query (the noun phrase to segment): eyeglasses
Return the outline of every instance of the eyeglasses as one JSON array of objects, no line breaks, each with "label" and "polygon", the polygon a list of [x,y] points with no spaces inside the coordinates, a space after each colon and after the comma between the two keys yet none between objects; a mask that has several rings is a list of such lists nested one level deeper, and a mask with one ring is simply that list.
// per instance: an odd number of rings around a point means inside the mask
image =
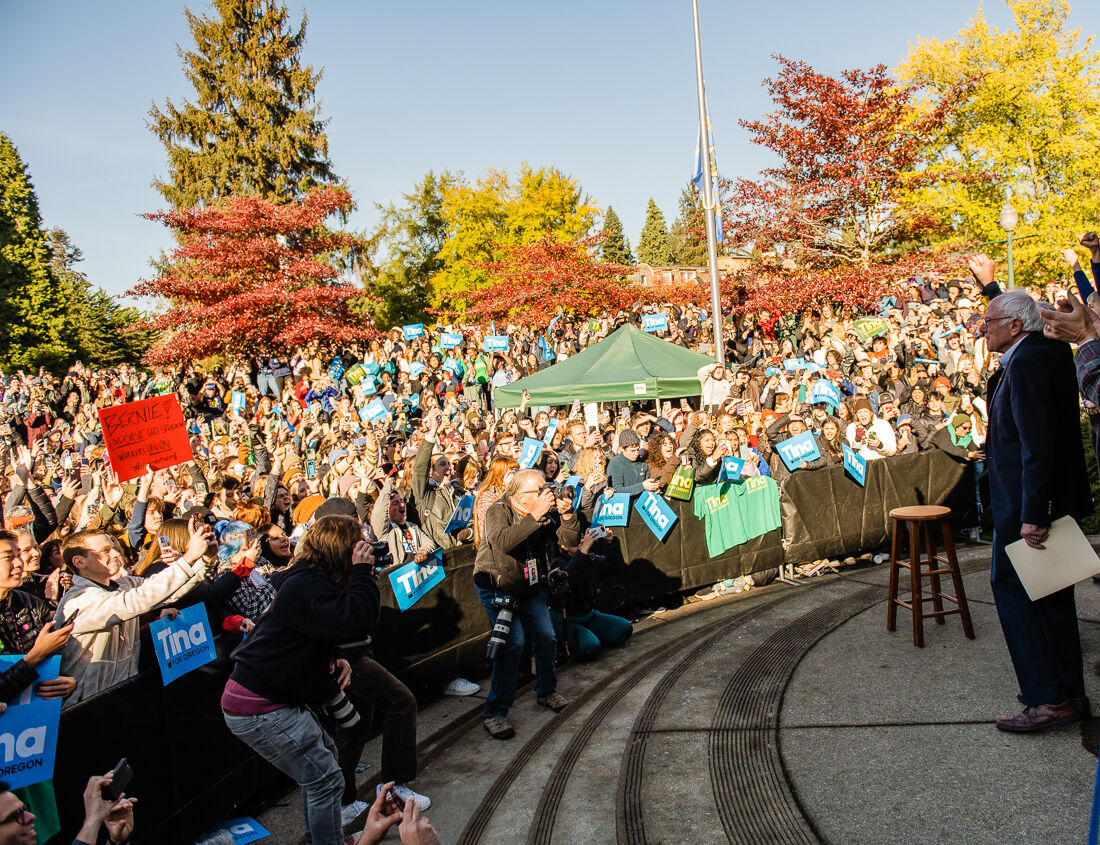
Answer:
[{"label": "eyeglasses", "polygon": [[21,804],[18,809],[13,811],[7,816],[0,820],[0,826],[15,822],[21,825],[26,825],[33,821],[33,815],[27,810],[26,806]]},{"label": "eyeglasses", "polygon": [[982,317],[978,322],[979,327],[991,322],[995,322],[1000,320],[1013,319],[1018,319],[1010,316],[1001,316],[1003,317],[990,318]]}]

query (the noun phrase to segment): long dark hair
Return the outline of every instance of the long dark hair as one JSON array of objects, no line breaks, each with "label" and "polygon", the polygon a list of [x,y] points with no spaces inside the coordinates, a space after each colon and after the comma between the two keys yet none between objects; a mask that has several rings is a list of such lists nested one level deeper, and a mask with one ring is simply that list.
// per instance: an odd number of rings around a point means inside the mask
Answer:
[{"label": "long dark hair", "polygon": [[352,563],[351,559],[355,545],[363,539],[362,524],[351,516],[325,516],[312,524],[298,543],[295,550],[293,565],[310,567],[338,586],[346,587],[350,580]]}]

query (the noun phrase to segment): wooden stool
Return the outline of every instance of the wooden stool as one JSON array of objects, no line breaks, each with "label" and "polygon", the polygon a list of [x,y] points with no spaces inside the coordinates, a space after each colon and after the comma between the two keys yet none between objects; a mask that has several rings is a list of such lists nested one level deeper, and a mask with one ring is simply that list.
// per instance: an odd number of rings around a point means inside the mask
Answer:
[{"label": "wooden stool", "polygon": [[[893,509],[890,513],[893,522],[887,627],[890,632],[896,630],[897,607],[901,606],[912,612],[914,646],[924,647],[923,622],[925,618],[935,618],[937,624],[944,624],[944,615],[959,613],[966,638],[975,639],[974,632],[951,533],[949,508],[938,506],[912,506]],[[911,598],[908,602],[898,598],[899,569],[903,567],[910,570]],[[909,563],[899,558],[899,543],[903,525],[909,530]],[[951,575],[955,596],[941,592],[940,575]],[[935,534],[937,527],[942,537],[945,556],[937,556]],[[931,595],[923,598],[921,578],[927,576],[931,582]],[[932,602],[934,610],[929,613],[923,610],[924,602]],[[924,533],[926,558],[921,557],[921,537]],[[955,603],[955,608],[944,610],[943,599]],[[935,568],[941,563],[946,568]]]}]

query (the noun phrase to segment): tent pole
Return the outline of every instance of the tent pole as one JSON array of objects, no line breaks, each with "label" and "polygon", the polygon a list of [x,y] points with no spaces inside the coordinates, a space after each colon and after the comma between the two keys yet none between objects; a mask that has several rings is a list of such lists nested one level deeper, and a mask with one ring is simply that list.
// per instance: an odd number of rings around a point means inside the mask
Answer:
[{"label": "tent pole", "polygon": [[716,199],[713,189],[710,148],[710,136],[704,90],[698,9],[698,0],[692,0],[697,90],[700,127],[700,149],[703,167],[703,204],[707,242],[711,297],[711,309],[715,360],[720,366],[724,366],[723,324],[719,291],[715,221]]}]

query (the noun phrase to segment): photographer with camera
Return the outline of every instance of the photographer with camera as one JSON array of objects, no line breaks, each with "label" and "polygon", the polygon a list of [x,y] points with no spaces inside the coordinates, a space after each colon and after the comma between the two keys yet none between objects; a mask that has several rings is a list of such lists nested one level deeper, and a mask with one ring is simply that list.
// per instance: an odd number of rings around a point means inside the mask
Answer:
[{"label": "photographer with camera", "polygon": [[544,474],[537,470],[520,470],[507,482],[504,498],[488,507],[474,568],[474,582],[493,629],[487,657],[494,662],[490,692],[485,707],[484,727],[494,739],[508,740],[516,733],[506,717],[514,698],[525,637],[531,637],[535,659],[537,703],[558,712],[567,707],[570,701],[556,691],[556,640],[548,609],[544,580],[560,547],[578,547],[578,552],[586,555],[596,538],[591,531],[580,537],[580,521],[575,513],[559,517],[552,485],[545,483]]},{"label": "photographer with camera", "polygon": [[365,640],[377,623],[380,607],[372,547],[364,538],[361,524],[353,518],[326,515],[312,524],[298,543],[292,565],[271,577],[277,594],[248,637],[232,655],[236,662],[220,702],[230,731],[301,786],[308,834],[314,845],[345,845],[341,822],[341,797],[345,784],[332,741],[308,707],[320,706],[340,724],[358,716],[344,692],[352,673],[348,662],[338,657],[338,644]]}]

